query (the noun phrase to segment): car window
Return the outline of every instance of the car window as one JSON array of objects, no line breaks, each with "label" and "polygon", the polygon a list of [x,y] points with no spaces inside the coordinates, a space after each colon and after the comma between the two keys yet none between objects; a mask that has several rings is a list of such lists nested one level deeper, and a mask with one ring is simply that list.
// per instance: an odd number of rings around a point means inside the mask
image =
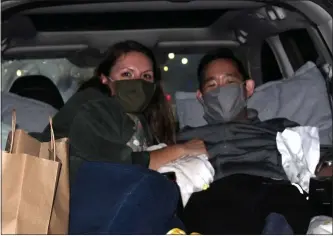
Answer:
[{"label": "car window", "polygon": [[297,70],[308,61],[317,62],[319,56],[314,44],[307,30],[305,29],[292,29],[294,30],[289,30],[279,34],[280,39],[282,44],[285,49],[287,55],[295,72]]},{"label": "car window", "polygon": [[41,75],[46,77],[52,81],[55,85],[59,91],[65,103],[75,92],[80,84],[84,81],[92,77],[93,73],[93,68],[81,68],[76,66],[70,62],[66,59],[62,58],[63,59],[50,59],[28,60],[20,60],[6,61],[2,62],[1,66],[2,71],[1,82],[1,90],[9,91],[16,80],[22,77],[34,75]]},{"label": "car window", "polygon": [[162,78],[165,92],[169,94],[174,104],[174,96],[176,91],[195,92],[198,88],[197,69],[199,62],[203,55],[201,54],[179,54],[169,53],[167,61],[161,66],[162,72]]},{"label": "car window", "polygon": [[262,79],[263,83],[279,80],[283,77],[279,67],[278,63],[272,50],[268,43],[265,40],[262,45],[261,54],[261,61]]},{"label": "car window", "polygon": [[[2,89],[9,91],[10,87],[18,78],[29,75],[42,75],[47,77],[56,85],[64,100],[66,102],[70,96],[74,93],[80,84],[84,81],[90,78],[93,74],[93,68],[80,68],[72,64],[66,59],[50,59],[44,60],[23,60],[7,61],[2,63]],[[175,54],[174,57],[168,58],[165,63],[161,65],[162,78],[165,91],[169,96],[170,100],[174,101],[174,96],[176,91],[180,91],[195,92],[198,87],[197,77],[196,72],[199,61],[203,55],[199,54]]]}]

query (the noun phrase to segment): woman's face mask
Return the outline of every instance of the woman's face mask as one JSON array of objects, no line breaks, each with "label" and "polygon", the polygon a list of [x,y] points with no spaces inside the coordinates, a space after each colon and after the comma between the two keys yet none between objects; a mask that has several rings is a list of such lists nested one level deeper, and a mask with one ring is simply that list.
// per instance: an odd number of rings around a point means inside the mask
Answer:
[{"label": "woman's face mask", "polygon": [[146,81],[142,79],[131,79],[129,80],[117,80],[113,81],[115,90],[115,96],[119,101],[124,110],[129,113],[140,113],[144,111],[144,110],[149,104],[154,94],[156,86],[155,83]]},{"label": "woman's face mask", "polygon": [[209,124],[219,123],[221,122],[223,123],[231,121],[237,117],[246,107],[246,98],[244,88],[244,83],[240,84],[231,84],[219,87],[206,93],[202,96],[203,100],[203,105],[205,113],[204,117]]}]

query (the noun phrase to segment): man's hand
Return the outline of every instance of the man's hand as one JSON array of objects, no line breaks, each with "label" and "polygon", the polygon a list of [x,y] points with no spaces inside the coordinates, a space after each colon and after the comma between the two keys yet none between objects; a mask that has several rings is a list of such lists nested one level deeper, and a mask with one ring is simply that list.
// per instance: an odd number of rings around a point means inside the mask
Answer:
[{"label": "man's hand", "polygon": [[333,166],[326,166],[322,168],[318,171],[317,176],[320,177],[332,177],[333,175]]}]

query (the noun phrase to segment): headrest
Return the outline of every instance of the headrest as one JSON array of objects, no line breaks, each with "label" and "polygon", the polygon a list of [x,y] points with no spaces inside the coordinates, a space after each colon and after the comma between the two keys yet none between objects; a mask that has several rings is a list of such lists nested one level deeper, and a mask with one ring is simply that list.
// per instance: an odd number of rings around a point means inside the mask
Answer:
[{"label": "headrest", "polygon": [[56,113],[58,111],[49,105],[42,102],[27,98],[14,94],[2,91],[1,92],[1,104],[2,102],[1,111],[1,121],[7,125],[11,125],[12,117],[12,110],[15,109],[17,116],[17,123],[18,127],[27,131],[28,132],[42,132],[47,125],[49,121],[49,116],[53,117]]},{"label": "headrest", "polygon": [[[326,88],[325,81],[320,71],[313,62],[308,62],[295,72],[294,76],[288,79],[282,79],[278,81],[269,82],[256,88],[254,94],[248,101],[248,108],[257,109],[260,120],[266,120],[274,118],[283,117],[303,125],[319,127],[320,133],[321,144],[332,144],[332,116]],[[180,129],[186,126],[197,127],[207,124],[203,117],[204,112],[201,104],[197,101],[195,93],[180,92],[176,92],[175,96],[176,100],[176,106]]]},{"label": "headrest", "polygon": [[64,104],[63,99],[58,89],[52,81],[48,78],[44,76],[40,75],[30,75],[28,76],[23,76],[19,78],[15,81],[10,89],[10,92],[25,97],[34,99],[48,104],[52,106],[57,109],[60,109]]}]

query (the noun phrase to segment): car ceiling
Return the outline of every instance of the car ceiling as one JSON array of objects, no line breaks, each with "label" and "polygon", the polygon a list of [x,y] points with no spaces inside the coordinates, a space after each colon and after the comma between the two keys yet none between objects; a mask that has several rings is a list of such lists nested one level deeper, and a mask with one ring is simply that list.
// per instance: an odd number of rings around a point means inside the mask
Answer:
[{"label": "car ceiling", "polygon": [[[107,47],[116,42],[126,39],[136,40],[152,48],[157,52],[159,60],[164,62],[166,53],[171,51],[177,53],[201,53],[222,46],[233,48],[239,47],[244,42],[238,38],[240,32],[246,34],[246,44],[254,43],[282,31],[293,28],[301,28],[308,24],[304,17],[291,10],[284,9],[283,13],[286,17],[280,20],[270,20],[267,9],[272,7],[261,2],[253,1],[224,0],[222,1],[202,0],[186,2],[156,1],[133,1],[92,3],[76,1],[73,5],[42,6],[43,1],[27,10],[23,8],[16,14],[11,16],[5,11],[3,17],[4,21],[2,29],[3,59],[67,58],[77,65],[83,67],[93,66],[102,56]],[[17,25],[21,25],[18,31]]]}]

